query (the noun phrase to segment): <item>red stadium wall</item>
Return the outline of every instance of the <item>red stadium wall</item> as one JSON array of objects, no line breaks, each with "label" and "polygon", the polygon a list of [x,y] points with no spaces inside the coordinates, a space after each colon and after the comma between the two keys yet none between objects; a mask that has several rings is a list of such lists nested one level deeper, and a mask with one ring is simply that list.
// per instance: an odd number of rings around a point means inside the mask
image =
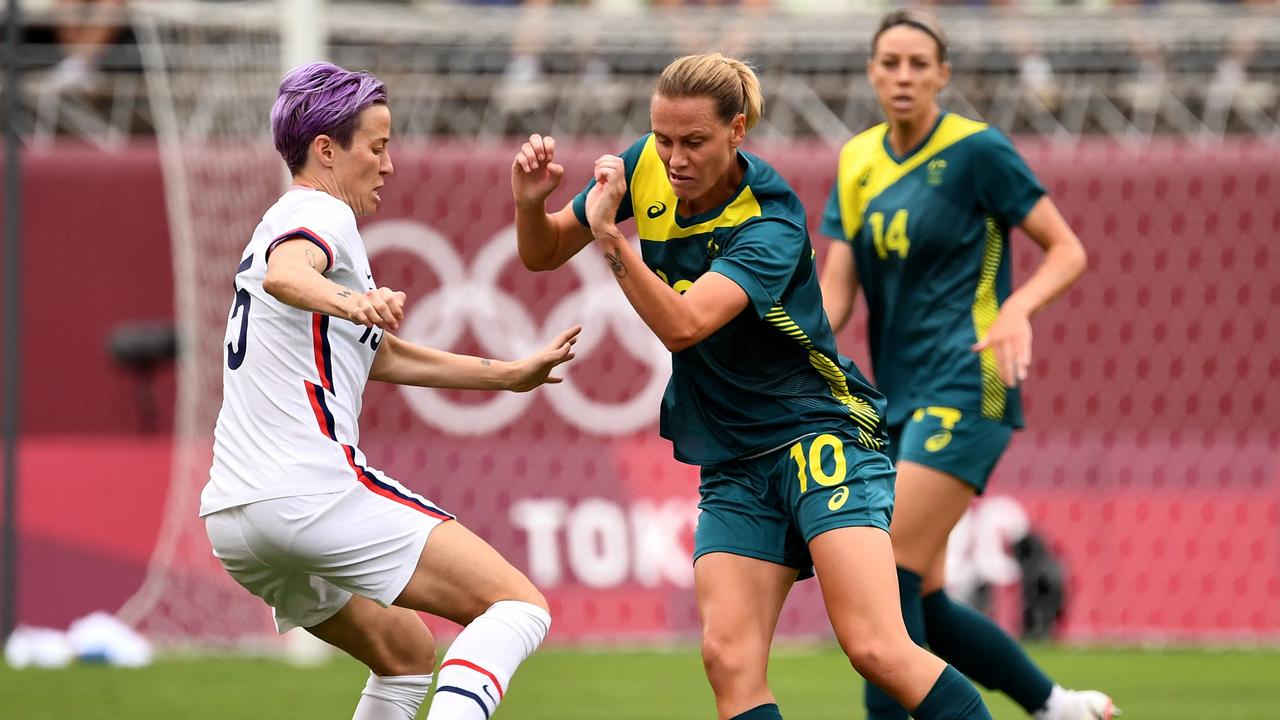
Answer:
[{"label": "red stadium wall", "polygon": [[[1028,423],[996,471],[992,493],[1012,498],[1068,568],[1069,598],[1059,634],[1073,640],[1280,638],[1280,329],[1280,254],[1271,246],[1280,226],[1280,153],[1257,142],[1205,146],[1166,142],[1133,147],[1091,141],[1068,147],[1029,142],[1018,144],[1090,251],[1090,271],[1073,291],[1035,320],[1037,357],[1026,395]],[[371,386],[365,402],[363,446],[373,463],[457,514],[544,586],[557,611],[557,637],[568,641],[688,633],[696,627],[688,564],[697,474],[670,459],[669,445],[656,437],[656,393],[669,366],[619,296],[599,258],[585,253],[580,264],[551,273],[530,275],[515,261],[507,176],[512,148],[442,143],[400,148],[381,214],[363,225],[378,282],[408,292],[411,307],[402,335],[457,351],[512,357],[584,313],[591,318],[567,383],[529,395],[471,395]],[[152,189],[132,212],[97,216],[93,233],[68,233],[65,240],[94,259],[69,288],[102,288],[102,292],[62,292],[60,303],[96,305],[75,333],[96,338],[127,310],[109,291],[123,276],[102,272],[95,251],[135,248],[123,255],[163,280],[147,287],[149,297],[170,284],[157,259],[168,254],[163,235],[148,235],[144,246],[132,226],[145,209],[155,227],[164,227],[155,154],[139,149],[127,162],[151,163],[138,182]],[[795,185],[816,229],[834,171],[834,152],[816,145],[755,147]],[[47,387],[50,400],[100,397],[89,378],[27,361],[28,404]],[[129,528],[103,520],[98,534],[153,538],[160,518],[117,494],[97,493],[102,518],[130,516]],[[802,583],[783,616],[782,633],[825,634],[815,583]],[[593,158],[610,146],[566,143],[567,186],[551,202],[558,207],[579,187]],[[24,533],[59,534],[51,495],[48,507],[23,503]],[[1026,278],[1040,253],[1019,235],[1013,242],[1017,277]],[[840,338],[842,349],[866,366],[861,321]],[[998,546],[1010,526],[982,523],[984,547]],[[69,282],[52,262],[41,282],[29,274],[28,285]],[[93,548],[92,532],[62,536],[67,544]],[[64,455],[101,458],[76,439]],[[84,479],[66,467],[60,477],[71,493]],[[48,592],[38,597],[42,621],[55,617]],[[1016,615],[1004,591],[998,613],[1006,622]],[[24,583],[24,619],[38,599]],[[130,397],[108,401],[118,418]],[[121,573],[140,572],[141,553]],[[33,469],[30,482],[43,482],[44,469]]]},{"label": "red stadium wall", "polygon": [[[140,428],[134,378],[113,363],[106,349],[110,333],[117,324],[132,321],[173,322],[174,286],[163,187],[157,150],[151,145],[133,145],[125,152],[107,154],[87,146],[66,144],[24,153],[22,236],[22,309],[23,429],[30,433],[116,434],[137,432]],[[158,424],[163,430],[172,427],[174,380],[171,368],[162,368],[156,376]]]}]

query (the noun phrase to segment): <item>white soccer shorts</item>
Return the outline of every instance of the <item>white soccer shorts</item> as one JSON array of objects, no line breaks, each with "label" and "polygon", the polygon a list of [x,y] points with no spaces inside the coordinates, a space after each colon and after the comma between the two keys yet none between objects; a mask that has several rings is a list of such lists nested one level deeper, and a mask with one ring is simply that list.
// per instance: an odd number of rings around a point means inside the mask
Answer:
[{"label": "white soccer shorts", "polygon": [[336,493],[278,498],[225,509],[204,517],[214,555],[238,583],[272,607],[279,633],[298,627],[311,627],[331,617],[356,594],[388,607],[409,583],[432,528],[454,517],[389,478],[375,485],[355,484],[348,490]]}]

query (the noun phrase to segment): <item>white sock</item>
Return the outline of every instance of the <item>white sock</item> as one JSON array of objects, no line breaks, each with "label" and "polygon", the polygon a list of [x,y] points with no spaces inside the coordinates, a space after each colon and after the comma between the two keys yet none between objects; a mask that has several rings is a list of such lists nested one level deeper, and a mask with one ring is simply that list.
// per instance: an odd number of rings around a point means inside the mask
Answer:
[{"label": "white sock", "polygon": [[432,675],[381,676],[371,673],[353,716],[353,720],[413,720],[425,698],[432,681]]},{"label": "white sock", "polygon": [[499,704],[516,669],[539,645],[545,637],[551,622],[549,614],[538,606],[519,601],[499,601],[478,617],[460,633],[449,648],[438,671],[438,682],[426,720],[487,720]]},{"label": "white sock", "polygon": [[1071,693],[1059,685],[1055,684],[1052,689],[1050,695],[1046,701],[1044,707],[1034,713],[1035,720],[1056,720],[1063,716],[1063,712],[1072,699]]}]

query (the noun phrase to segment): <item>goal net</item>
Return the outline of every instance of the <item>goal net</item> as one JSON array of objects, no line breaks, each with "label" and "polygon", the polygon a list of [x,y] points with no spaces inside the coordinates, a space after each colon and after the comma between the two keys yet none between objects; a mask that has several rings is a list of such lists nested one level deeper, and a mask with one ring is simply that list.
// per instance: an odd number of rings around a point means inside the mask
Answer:
[{"label": "goal net", "polygon": [[157,640],[176,644],[245,645],[270,641],[273,628],[259,601],[232,582],[213,557],[197,515],[200,493],[211,462],[212,431],[221,400],[222,343],[233,277],[240,255],[263,212],[285,187],[282,164],[274,153],[266,121],[280,76],[279,15],[271,6],[213,8],[191,3],[140,5],[133,10],[146,72],[147,88],[162,159],[167,213],[171,232],[180,352],[173,471],[161,532],[142,589],[122,608],[120,616]]}]

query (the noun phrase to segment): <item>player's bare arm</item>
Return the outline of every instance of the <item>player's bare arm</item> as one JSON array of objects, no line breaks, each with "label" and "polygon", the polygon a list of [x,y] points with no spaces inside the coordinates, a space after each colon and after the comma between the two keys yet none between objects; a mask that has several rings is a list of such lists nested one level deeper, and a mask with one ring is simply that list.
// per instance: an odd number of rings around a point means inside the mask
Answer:
[{"label": "player's bare arm", "polygon": [[624,293],[642,319],[670,351],[677,352],[696,344],[712,334],[744,309],[749,301],[744,290],[729,278],[714,272],[706,272],[682,294],[677,292],[644,266],[642,259],[618,229],[614,220],[618,206],[627,189],[622,158],[606,155],[597,160],[595,178],[597,183],[588,194],[586,205],[587,216],[595,239]]},{"label": "player's bare arm", "polygon": [[845,242],[834,240],[828,246],[820,280],[824,309],[833,331],[838,333],[845,325],[851,316],[855,298],[859,289],[859,282],[851,245]]},{"label": "player's bare arm", "polygon": [[551,374],[556,367],[573,359],[572,347],[576,342],[582,327],[575,326],[562,332],[546,346],[522,359],[514,361],[501,361],[447,352],[408,342],[389,333],[385,334],[370,371],[370,379],[395,384],[454,389],[529,391],[543,384],[560,383],[562,378]]},{"label": "player's bare arm", "polygon": [[282,303],[311,312],[318,312],[345,319],[360,325],[377,327],[387,330],[395,330],[403,318],[405,294],[385,287],[362,293],[333,282],[323,275],[328,260],[309,240],[298,239],[284,242],[273,250],[268,261],[268,270],[263,282],[263,289]]},{"label": "player's bare arm", "polygon": [[518,252],[523,263],[530,271],[552,270],[562,265],[591,241],[591,233],[578,222],[569,204],[554,213],[547,213],[545,207],[547,198],[559,185],[564,173],[564,167],[555,161],[555,141],[553,137],[534,134],[521,147],[512,162],[512,190],[515,203]]},{"label": "player's bare arm", "polygon": [[1087,265],[1087,254],[1082,244],[1050,199],[1045,195],[1034,205],[1020,227],[1046,252],[1043,260],[1033,275],[1002,304],[999,315],[984,338],[973,346],[974,352],[993,347],[1002,381],[1008,386],[1013,387],[1027,377],[1032,357],[1032,333],[1029,318],[1069,289],[1084,271]]}]

